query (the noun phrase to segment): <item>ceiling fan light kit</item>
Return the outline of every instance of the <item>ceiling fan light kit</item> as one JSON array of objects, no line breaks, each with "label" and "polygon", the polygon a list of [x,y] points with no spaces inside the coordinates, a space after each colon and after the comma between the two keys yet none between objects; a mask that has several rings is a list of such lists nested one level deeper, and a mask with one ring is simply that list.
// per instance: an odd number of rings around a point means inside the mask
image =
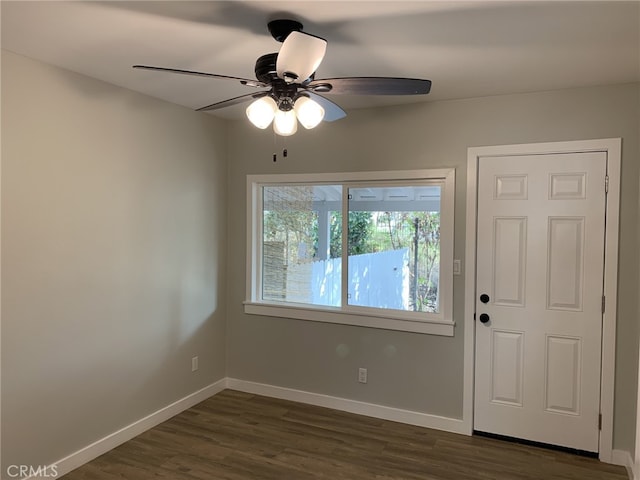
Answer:
[{"label": "ceiling fan light kit", "polygon": [[323,119],[325,115],[325,112],[321,105],[305,96],[301,96],[295,101],[294,110],[296,113],[298,121],[307,129],[315,128]]},{"label": "ceiling fan light kit", "polygon": [[284,111],[282,110],[278,110],[275,115],[274,120],[274,129],[275,133],[281,136],[289,136],[294,134],[297,130],[297,121],[295,113],[293,110]]},{"label": "ceiling fan light kit", "polygon": [[282,136],[293,135],[297,130],[298,121],[307,129],[315,128],[322,120],[331,122],[346,117],[346,111],[323,95],[422,95],[430,93],[431,80],[407,78],[379,77],[350,77],[315,80],[315,73],[326,53],[327,40],[302,31],[302,24],[294,20],[282,19],[269,22],[268,29],[274,39],[283,43],[279,52],[262,55],[255,63],[256,80],[187,70],[141,65],[134,65],[134,68],[235,81],[246,87],[267,89],[218,102],[196,109],[200,111],[208,111],[252,101],[246,110],[247,117],[257,128],[266,129],[272,122],[275,133]]},{"label": "ceiling fan light kit", "polygon": [[274,131],[281,136],[290,136],[298,130],[295,124],[299,121],[301,125],[307,129],[315,128],[324,118],[325,112],[321,105],[306,96],[300,96],[294,101],[293,109],[288,101],[283,105],[278,105],[274,99],[270,96],[266,96],[256,100],[247,107],[246,114],[252,124],[261,129],[266,129],[274,120]]},{"label": "ceiling fan light kit", "polygon": [[275,100],[269,96],[265,96],[255,101],[248,106],[246,110],[246,114],[252,124],[261,129],[265,129],[270,125],[274,118],[277,108]]}]

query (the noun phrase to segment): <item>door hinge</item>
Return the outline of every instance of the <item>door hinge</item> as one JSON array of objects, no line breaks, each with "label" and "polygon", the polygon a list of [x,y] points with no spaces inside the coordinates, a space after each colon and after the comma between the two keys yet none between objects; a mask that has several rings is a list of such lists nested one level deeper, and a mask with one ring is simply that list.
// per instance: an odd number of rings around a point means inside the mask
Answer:
[{"label": "door hinge", "polygon": [[605,193],[608,193],[609,185],[609,177],[607,174],[605,177]]},{"label": "door hinge", "polygon": [[598,430],[602,430],[602,414],[600,413],[598,417]]},{"label": "door hinge", "polygon": [[603,315],[605,313],[606,299],[606,298],[603,294],[602,298],[602,302],[601,311]]}]

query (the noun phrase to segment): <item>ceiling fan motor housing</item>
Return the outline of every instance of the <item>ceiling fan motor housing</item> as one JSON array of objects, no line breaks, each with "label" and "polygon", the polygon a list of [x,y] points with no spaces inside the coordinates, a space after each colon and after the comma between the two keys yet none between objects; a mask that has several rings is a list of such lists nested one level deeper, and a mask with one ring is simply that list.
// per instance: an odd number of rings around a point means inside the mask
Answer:
[{"label": "ceiling fan motor housing", "polygon": [[283,42],[291,32],[296,31],[302,31],[303,25],[299,22],[294,20],[288,19],[276,19],[268,23],[268,29],[270,33],[275,40],[279,42]]},{"label": "ceiling fan motor housing", "polygon": [[258,80],[271,86],[272,90],[271,95],[277,103],[280,110],[287,111],[292,110],[297,93],[297,86],[287,82],[277,76],[276,69],[277,53],[270,53],[262,56],[257,59],[255,67],[255,75]]},{"label": "ceiling fan motor housing", "polygon": [[276,69],[277,53],[270,53],[261,56],[256,60],[255,69],[255,74],[257,79],[262,82],[268,84],[272,83],[278,79]]}]

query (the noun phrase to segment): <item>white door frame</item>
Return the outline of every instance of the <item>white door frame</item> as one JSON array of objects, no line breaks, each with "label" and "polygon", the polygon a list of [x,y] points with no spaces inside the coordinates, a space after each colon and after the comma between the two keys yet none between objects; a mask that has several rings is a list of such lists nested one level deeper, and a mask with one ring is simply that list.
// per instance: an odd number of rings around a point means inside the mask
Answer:
[{"label": "white door frame", "polygon": [[[634,480],[640,479],[640,388],[639,386],[637,393],[636,427],[635,448],[634,456],[632,460],[632,471]],[[638,378],[638,384],[640,387],[640,369],[639,367]],[[638,356],[640,357],[640,351]]]},{"label": "white door frame", "polygon": [[476,300],[476,248],[478,164],[481,157],[589,152],[605,152],[607,156],[607,173],[609,180],[606,210],[605,260],[604,271],[604,294],[607,300],[603,317],[601,389],[600,397],[602,421],[599,443],[599,459],[604,462],[612,463],[615,362],[615,342],[616,328],[619,219],[620,186],[621,138],[615,138],[594,140],[474,147],[468,148],[467,177],[465,272],[464,373],[463,423],[465,431],[469,434],[473,432],[475,325],[474,316]]}]

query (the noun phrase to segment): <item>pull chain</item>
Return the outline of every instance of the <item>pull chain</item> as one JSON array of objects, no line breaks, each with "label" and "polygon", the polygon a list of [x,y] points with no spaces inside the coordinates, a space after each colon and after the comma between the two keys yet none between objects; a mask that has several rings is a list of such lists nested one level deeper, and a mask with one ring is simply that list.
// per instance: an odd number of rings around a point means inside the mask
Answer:
[{"label": "pull chain", "polygon": [[[278,136],[274,131],[273,136],[273,146],[274,154],[273,152],[272,159],[274,163],[277,161],[277,153],[274,152],[280,147],[277,146],[278,140],[277,138]],[[289,157],[288,156],[288,150],[286,147],[286,137],[283,141],[284,145],[283,144],[282,156],[285,158]]]},{"label": "pull chain", "polygon": [[273,158],[273,159],[274,164],[277,160],[277,154],[275,153],[277,146],[277,135],[274,130],[273,133],[273,151],[274,149]]}]

